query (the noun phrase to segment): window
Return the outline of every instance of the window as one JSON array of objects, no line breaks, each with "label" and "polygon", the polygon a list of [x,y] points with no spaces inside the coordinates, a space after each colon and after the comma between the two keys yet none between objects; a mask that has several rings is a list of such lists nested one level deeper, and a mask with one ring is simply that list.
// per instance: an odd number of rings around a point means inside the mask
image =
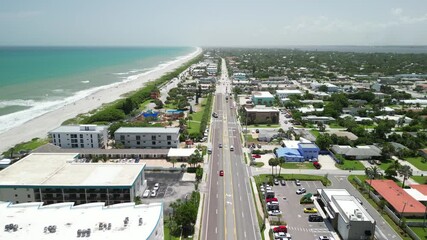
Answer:
[{"label": "window", "polygon": [[31,195],[29,194],[26,196],[29,198],[31,198]]},{"label": "window", "polygon": [[140,145],[140,141],[137,141],[136,144],[139,145]]},{"label": "window", "polygon": [[168,145],[171,145],[171,143],[172,142],[168,141]]},{"label": "window", "polygon": [[136,140],[141,140],[141,136],[137,135],[136,138]]},{"label": "window", "polygon": [[74,148],[78,148],[78,144],[72,144],[71,147]]},{"label": "window", "polygon": [[15,197],[18,197],[18,194],[15,194]]},{"label": "window", "polygon": [[169,134],[167,137],[167,140],[171,140],[171,136]]},{"label": "window", "polygon": [[152,141],[152,145],[156,145],[156,142],[154,141]]},{"label": "window", "polygon": [[124,135],[120,135],[120,140],[125,140],[125,136]]},{"label": "window", "polygon": [[71,138],[77,138],[77,134],[71,134]]},{"label": "window", "polygon": [[79,137],[82,138],[83,138],[83,134],[80,134]]},{"label": "window", "polygon": [[84,148],[84,144],[80,144],[80,147],[83,148]]},{"label": "window", "polygon": [[152,136],[151,137],[152,140],[156,140],[156,136],[154,135]]}]

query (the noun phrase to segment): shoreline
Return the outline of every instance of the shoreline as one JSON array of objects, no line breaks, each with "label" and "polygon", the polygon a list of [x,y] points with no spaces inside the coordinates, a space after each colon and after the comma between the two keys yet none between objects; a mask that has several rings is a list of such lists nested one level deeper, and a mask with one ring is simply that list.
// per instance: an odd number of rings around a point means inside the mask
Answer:
[{"label": "shoreline", "polygon": [[187,55],[179,57],[176,59],[166,63],[160,64],[153,69],[135,76],[135,79],[118,83],[107,85],[83,98],[71,102],[57,109],[53,110],[7,130],[4,132],[0,133],[0,152],[4,152],[15,145],[22,142],[29,141],[34,138],[43,138],[47,136],[47,132],[61,125],[64,121],[74,117],[80,114],[85,113],[98,108],[104,104],[112,102],[124,97],[123,95],[141,88],[148,82],[152,81],[159,78],[168,72],[172,71],[201,53],[202,49],[197,47],[195,51]]}]

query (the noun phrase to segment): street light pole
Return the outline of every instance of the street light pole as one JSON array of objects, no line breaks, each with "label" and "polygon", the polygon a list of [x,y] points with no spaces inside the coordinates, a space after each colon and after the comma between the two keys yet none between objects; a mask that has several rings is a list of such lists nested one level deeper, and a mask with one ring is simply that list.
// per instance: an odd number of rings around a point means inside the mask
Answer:
[{"label": "street light pole", "polygon": [[399,221],[399,227],[401,224],[402,220],[404,211],[407,204],[406,200],[404,203],[403,209],[402,207],[401,215]]}]

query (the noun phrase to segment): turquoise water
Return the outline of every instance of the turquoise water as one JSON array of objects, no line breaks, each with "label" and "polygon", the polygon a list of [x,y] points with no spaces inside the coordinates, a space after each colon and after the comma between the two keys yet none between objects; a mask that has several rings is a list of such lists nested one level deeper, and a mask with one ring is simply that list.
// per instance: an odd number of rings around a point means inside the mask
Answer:
[{"label": "turquoise water", "polygon": [[0,47],[0,131],[7,125],[10,119],[17,119],[22,120],[18,113],[28,113],[28,119],[35,113],[39,114],[49,110],[49,107],[41,107],[57,104],[69,97],[79,97],[89,90],[98,87],[128,80],[134,76],[140,74],[195,51],[195,48],[185,47],[117,48],[63,47]]},{"label": "turquoise water", "polygon": [[[60,98],[72,95],[77,91],[121,81],[127,77],[141,73],[180,56],[185,55],[194,50],[193,48],[36,48],[0,48],[0,116],[3,107],[12,106],[15,99],[17,106],[23,105],[23,100],[45,100],[51,98]],[[4,104],[7,99],[8,104]]]}]

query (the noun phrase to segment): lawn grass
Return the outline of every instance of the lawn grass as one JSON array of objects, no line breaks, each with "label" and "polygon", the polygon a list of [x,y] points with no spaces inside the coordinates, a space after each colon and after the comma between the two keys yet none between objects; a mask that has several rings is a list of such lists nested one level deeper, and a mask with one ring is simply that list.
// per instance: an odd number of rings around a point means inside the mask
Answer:
[{"label": "lawn grass", "polygon": [[281,177],[277,176],[272,177],[271,174],[263,174],[259,175],[254,177],[254,178],[258,186],[264,182],[269,182],[272,184],[274,178],[288,180],[295,180],[297,179],[301,181],[320,181],[322,182],[324,186],[328,186],[331,183],[329,179],[327,179],[327,176],[312,175],[306,174],[282,174],[279,176]]},{"label": "lawn grass", "polygon": [[255,162],[255,163],[254,167],[258,167],[259,168],[264,166],[265,165],[264,162]]},{"label": "lawn grass", "polygon": [[164,104],[163,108],[166,109],[177,109],[177,106],[171,103],[167,103],[169,104]]},{"label": "lawn grass", "polygon": [[283,169],[315,169],[315,168],[311,162],[294,163],[289,163],[289,162],[287,163],[282,163],[281,165]]},{"label": "lawn grass", "polygon": [[314,136],[317,138],[320,134],[318,130],[310,130],[309,132]]},{"label": "lawn grass", "polygon": [[144,111],[146,107],[149,103],[153,101],[153,99],[147,99],[147,100],[140,104],[139,109],[140,111]]},{"label": "lawn grass", "polygon": [[379,168],[383,170],[386,170],[387,169],[393,164],[394,160],[390,159],[385,160],[381,161],[381,165],[378,165]]},{"label": "lawn grass", "polygon": [[426,184],[427,182],[427,176],[412,176],[411,178],[415,181],[420,184]]},{"label": "lawn grass", "polygon": [[179,240],[181,239],[178,237],[177,237],[170,235],[170,231],[169,227],[168,223],[169,225],[168,221],[165,220],[164,223],[164,239]]},{"label": "lawn grass", "polygon": [[395,224],[391,218],[382,210],[379,207],[369,196],[367,192],[361,189],[361,187],[354,182],[352,178],[359,178],[362,182],[362,184],[367,177],[364,175],[351,175],[347,177],[349,181],[362,195],[378,212],[383,218],[383,219],[387,221],[390,226],[396,231],[403,240],[411,240],[411,239],[399,226]]},{"label": "lawn grass", "polygon": [[344,128],[338,124],[339,123],[333,122],[329,124],[329,128]]},{"label": "lawn grass", "polygon": [[188,130],[189,134],[194,133],[199,133],[200,131],[201,120],[203,116],[205,108],[205,105],[206,99],[203,99],[202,104],[201,102],[199,111],[195,112],[194,112],[191,114],[188,115],[192,117],[192,120],[187,122]]},{"label": "lawn grass", "polygon": [[419,239],[427,239],[427,228],[419,227],[410,227],[418,236],[419,237],[421,238]]},{"label": "lawn grass", "polygon": [[33,138],[31,141],[21,143],[17,144],[13,147],[6,151],[1,154],[5,156],[9,158],[13,148],[13,153],[16,154],[20,152],[21,151],[30,151],[35,149],[39,147],[48,143],[49,142],[48,139]]},{"label": "lawn grass", "polygon": [[356,160],[346,160],[342,163],[344,164],[335,164],[336,167],[343,170],[365,170],[365,168],[363,164]]},{"label": "lawn grass", "polygon": [[407,161],[410,163],[420,170],[425,171],[427,171],[427,161],[425,161],[423,157],[411,157],[403,159]]},{"label": "lawn grass", "polygon": [[258,140],[253,138],[252,135],[253,134],[245,134],[245,135],[247,142],[252,142],[250,143],[254,142],[257,143],[258,141]]}]

